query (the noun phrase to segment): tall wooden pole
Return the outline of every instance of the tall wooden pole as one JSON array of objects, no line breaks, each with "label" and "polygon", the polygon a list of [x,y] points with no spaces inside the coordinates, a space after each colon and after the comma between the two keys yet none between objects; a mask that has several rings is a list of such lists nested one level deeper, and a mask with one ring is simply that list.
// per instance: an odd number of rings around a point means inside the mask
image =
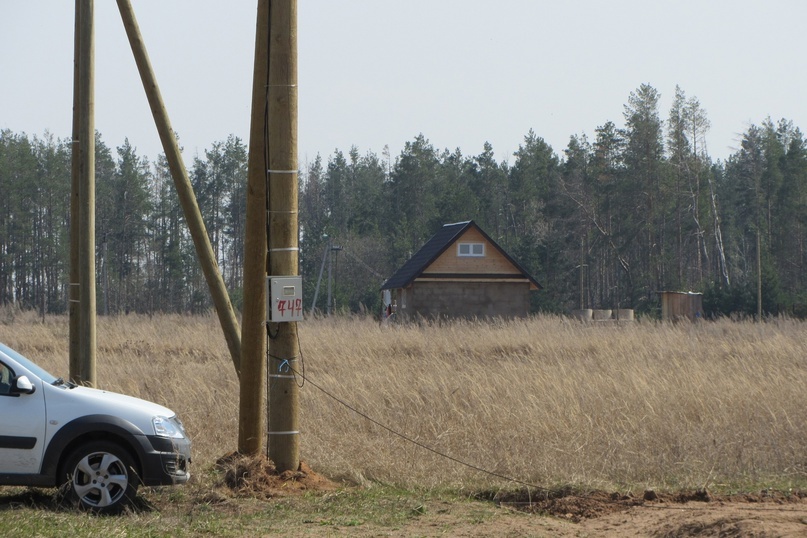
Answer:
[{"label": "tall wooden pole", "polygon": [[80,350],[80,366],[76,382],[92,386],[96,384],[96,286],[95,263],[95,145],[94,118],[94,0],[82,0],[80,12],[80,39],[79,84],[80,91],[79,108],[79,174],[80,236],[79,240]]},{"label": "tall wooden pole", "polygon": [[[269,101],[269,273],[273,276],[292,276],[298,274],[298,243],[297,110],[298,99],[297,86],[297,0],[270,0]],[[270,361],[269,422],[269,454],[279,472],[299,468],[299,389],[291,370],[301,371],[299,365],[296,322],[272,323],[274,336],[270,341],[270,354],[275,360]],[[282,370],[283,361],[287,361],[291,369]]]},{"label": "tall wooden pole", "polygon": [[240,376],[241,340],[240,329],[222,277],[184,164],[176,137],[168,116],[131,4],[129,0],[117,0],[119,9],[162,144],[163,148],[194,245],[215,306],[236,371]]},{"label": "tall wooden pole", "polygon": [[581,234],[581,246],[580,269],[579,281],[580,293],[580,310],[584,309],[585,302],[584,285],[584,275],[585,251],[585,247],[584,238]]},{"label": "tall wooden pole", "polygon": [[756,242],[756,258],[757,280],[757,322],[761,322],[763,310],[762,307],[762,284],[761,261],[761,250],[760,227],[757,225]]},{"label": "tall wooden pole", "polygon": [[242,454],[257,454],[262,451],[264,438],[266,369],[265,352],[266,339],[265,322],[267,318],[266,307],[267,241],[267,200],[266,196],[268,141],[267,125],[269,53],[269,0],[258,0],[252,98],[252,112],[249,147],[248,180],[246,200],[246,223],[244,253],[244,295],[241,359],[238,450]]},{"label": "tall wooden pole", "polygon": [[80,376],[80,326],[79,257],[80,235],[79,231],[80,211],[79,199],[80,173],[80,142],[79,138],[80,114],[80,78],[79,71],[81,48],[81,0],[75,0],[74,54],[73,107],[71,158],[70,232],[70,265],[69,288],[69,379],[77,383]]}]

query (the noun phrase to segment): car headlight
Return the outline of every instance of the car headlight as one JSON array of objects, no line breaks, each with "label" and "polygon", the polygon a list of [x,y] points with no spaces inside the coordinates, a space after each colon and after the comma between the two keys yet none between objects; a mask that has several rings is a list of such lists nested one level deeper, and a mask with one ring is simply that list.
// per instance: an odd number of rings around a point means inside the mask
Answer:
[{"label": "car headlight", "polygon": [[181,421],[176,417],[155,416],[152,420],[156,436],[171,438],[185,438],[185,433]]}]

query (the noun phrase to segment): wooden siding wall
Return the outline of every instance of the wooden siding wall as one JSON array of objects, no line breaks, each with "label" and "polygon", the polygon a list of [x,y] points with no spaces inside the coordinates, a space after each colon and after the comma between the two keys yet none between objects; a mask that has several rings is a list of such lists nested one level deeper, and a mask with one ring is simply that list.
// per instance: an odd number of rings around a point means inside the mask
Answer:
[{"label": "wooden siding wall", "polygon": [[[436,273],[513,274],[520,274],[517,268],[493,246],[475,229],[471,228],[467,231],[426,269],[425,273]],[[484,257],[464,256],[458,256],[458,243],[484,243],[485,253]]]},{"label": "wooden siding wall", "polygon": [[675,321],[685,319],[692,321],[703,317],[702,294],[679,292],[662,292],[662,320],[669,321]]}]

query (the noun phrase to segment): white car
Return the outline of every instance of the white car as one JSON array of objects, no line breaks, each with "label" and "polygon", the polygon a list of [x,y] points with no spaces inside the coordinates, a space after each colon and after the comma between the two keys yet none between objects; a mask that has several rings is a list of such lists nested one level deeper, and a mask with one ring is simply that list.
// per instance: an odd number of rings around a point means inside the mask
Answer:
[{"label": "white car", "polygon": [[63,487],[71,499],[83,508],[104,513],[117,512],[134,499],[139,484],[150,486],[184,483],[189,479],[190,442],[179,419],[170,409],[147,401],[115,393],[75,385],[54,376],[7,346],[0,344],[0,485]]}]

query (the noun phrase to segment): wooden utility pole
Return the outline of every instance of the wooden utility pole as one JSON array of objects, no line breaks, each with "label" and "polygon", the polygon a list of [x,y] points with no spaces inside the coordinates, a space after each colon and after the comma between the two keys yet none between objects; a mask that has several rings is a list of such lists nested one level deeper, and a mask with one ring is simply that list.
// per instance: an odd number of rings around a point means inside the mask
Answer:
[{"label": "wooden utility pole", "polygon": [[269,53],[269,0],[258,0],[252,97],[252,111],[249,147],[248,180],[246,200],[246,223],[244,253],[244,294],[241,362],[238,453],[256,455],[262,451],[264,438],[266,369],[265,353],[266,337],[265,322],[267,318],[266,295],[267,253],[267,198],[266,194],[268,142],[267,124]]},{"label": "wooden utility pole", "polygon": [[176,137],[168,116],[131,4],[129,0],[117,0],[119,9],[162,144],[169,167],[199,260],[211,294],[212,298],[236,371],[240,376],[241,340],[240,329],[222,277],[184,164]]},{"label": "wooden utility pole", "polygon": [[71,159],[70,230],[70,265],[69,288],[69,380],[78,382],[80,375],[80,335],[79,250],[80,244],[79,221],[80,207],[79,200],[80,178],[80,143],[79,139],[80,117],[80,78],[79,71],[81,48],[81,6],[82,0],[75,0],[74,50],[73,108]]},{"label": "wooden utility pole", "polygon": [[[269,94],[269,184],[268,188],[269,210],[269,272],[270,276],[293,276],[298,274],[298,216],[297,137],[297,0],[271,0],[270,6]],[[269,454],[279,472],[299,469],[299,391],[293,371],[300,371],[299,365],[296,321],[271,324],[274,336],[270,341],[270,353],[274,360],[270,362],[269,421]],[[288,361],[289,369],[282,369],[283,361]]]},{"label": "wooden utility pole", "polygon": [[581,246],[580,269],[579,281],[580,293],[580,310],[584,309],[585,300],[584,287],[584,278],[585,252],[585,247],[584,238],[581,234]]},{"label": "wooden utility pole", "polygon": [[762,307],[762,279],[761,256],[761,251],[760,226],[757,226],[756,237],[756,258],[757,280],[757,322],[761,322],[763,310]]},{"label": "wooden utility pole", "polygon": [[[78,106],[78,203],[79,209],[77,221],[80,229],[78,241],[79,325],[79,347],[78,370],[69,372],[77,383],[93,386],[96,382],[96,290],[95,267],[95,149],[94,114],[94,0],[82,0],[78,3],[79,33],[78,86],[79,91]],[[73,361],[71,357],[71,367],[75,366]]]}]

